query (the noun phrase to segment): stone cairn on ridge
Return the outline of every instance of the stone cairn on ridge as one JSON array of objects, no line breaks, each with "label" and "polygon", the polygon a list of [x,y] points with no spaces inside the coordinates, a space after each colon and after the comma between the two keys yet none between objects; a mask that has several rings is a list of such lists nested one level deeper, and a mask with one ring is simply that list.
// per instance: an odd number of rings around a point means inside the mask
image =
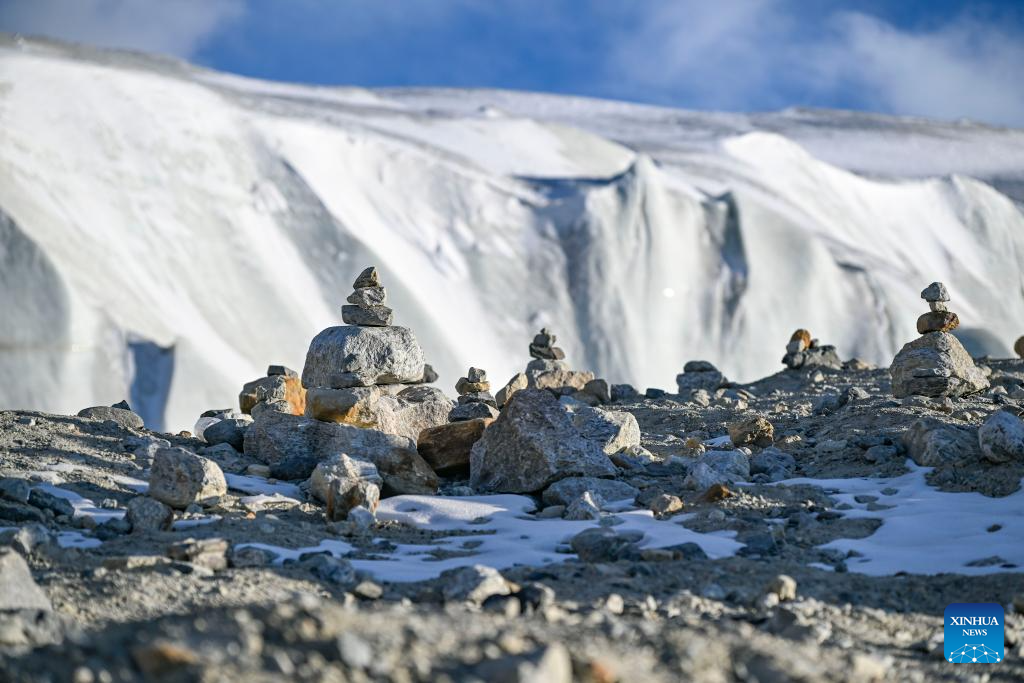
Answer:
[{"label": "stone cairn on ridge", "polygon": [[500,409],[515,392],[524,389],[546,389],[562,396],[569,396],[574,399],[592,406],[612,401],[610,386],[606,380],[595,378],[594,372],[570,370],[566,362],[564,350],[555,345],[557,338],[548,328],[543,328],[534,337],[528,348],[531,359],[524,372],[517,373],[495,396],[496,404]]},{"label": "stone cairn on ridge", "polygon": [[790,369],[811,368],[824,368],[840,369],[844,366],[837,354],[834,345],[821,345],[817,339],[813,339],[809,331],[802,328],[795,331],[786,347],[786,353],[781,362]]},{"label": "stone cairn on ridge", "polygon": [[449,415],[449,420],[453,422],[469,420],[479,418],[495,418],[498,414],[496,400],[490,392],[490,385],[485,371],[475,367],[470,367],[465,377],[461,377],[456,384],[456,390],[458,394],[458,404]]},{"label": "stone cairn on ridge", "polygon": [[960,324],[956,314],[948,310],[947,303],[950,299],[947,289],[941,282],[934,282],[921,292],[921,298],[928,302],[930,311],[917,318],[917,330],[922,336],[906,344],[895,357],[890,369],[894,397],[923,396],[934,398],[949,397],[954,398],[982,391],[990,385],[984,372],[975,365],[974,361],[958,339],[949,332]]}]

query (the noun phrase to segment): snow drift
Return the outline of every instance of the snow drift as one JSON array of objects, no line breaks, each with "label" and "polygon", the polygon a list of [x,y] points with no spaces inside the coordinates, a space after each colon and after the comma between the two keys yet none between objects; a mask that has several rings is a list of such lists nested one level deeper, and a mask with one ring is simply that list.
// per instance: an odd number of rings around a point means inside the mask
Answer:
[{"label": "snow drift", "polygon": [[577,98],[492,91],[367,90],[294,86],[243,79],[160,58],[7,37],[0,47],[0,406],[64,412],[128,398],[155,428],[187,428],[202,409],[233,405],[241,384],[262,374],[268,362],[301,368],[308,342],[321,328],[340,322],[340,306],[356,273],[368,263],[379,266],[399,325],[411,326],[448,390],[470,364],[486,368],[498,384],[526,364],[526,346],[539,326],[552,327],[572,364],[616,381],[669,388],[686,359],[707,358],[735,379],[747,380],[776,371],[791,330],[803,326],[847,356],[884,364],[915,331],[920,289],[935,279],[947,283],[964,326],[990,352],[1006,355],[1024,323],[1024,131],[835,112],[792,111],[760,115],[706,114]]}]

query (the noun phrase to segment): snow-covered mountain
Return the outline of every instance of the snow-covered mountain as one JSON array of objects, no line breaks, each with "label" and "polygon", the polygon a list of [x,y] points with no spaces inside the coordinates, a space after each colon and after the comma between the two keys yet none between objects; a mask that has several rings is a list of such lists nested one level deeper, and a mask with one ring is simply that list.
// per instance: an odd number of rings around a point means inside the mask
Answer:
[{"label": "snow-covered mountain", "polygon": [[187,428],[202,409],[234,405],[238,388],[274,362],[300,368],[310,337],[339,318],[353,276],[366,264],[379,265],[399,323],[413,327],[447,389],[470,364],[486,368],[498,384],[525,365],[531,335],[544,324],[557,332],[572,364],[617,381],[669,388],[686,359],[711,359],[732,378],[746,380],[774,372],[793,328],[805,327],[846,356],[887,364],[901,344],[914,336],[921,287],[936,279],[948,283],[966,332],[992,352],[1007,355],[1024,319],[1024,131],[963,123],[944,123],[842,112],[798,111],[751,115],[700,113],[580,98],[481,90],[376,90],[297,86],[239,78],[163,58],[0,37],[0,406],[67,412],[128,397],[154,427]]}]

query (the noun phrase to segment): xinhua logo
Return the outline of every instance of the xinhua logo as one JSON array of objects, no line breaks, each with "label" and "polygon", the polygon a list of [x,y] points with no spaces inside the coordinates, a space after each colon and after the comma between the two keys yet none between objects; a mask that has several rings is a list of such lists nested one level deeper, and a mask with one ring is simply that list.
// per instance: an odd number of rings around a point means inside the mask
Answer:
[{"label": "xinhua logo", "polygon": [[955,663],[997,663],[1002,661],[1004,653],[1004,611],[1001,605],[993,603],[954,603],[947,606],[944,615],[944,648],[946,660]]}]

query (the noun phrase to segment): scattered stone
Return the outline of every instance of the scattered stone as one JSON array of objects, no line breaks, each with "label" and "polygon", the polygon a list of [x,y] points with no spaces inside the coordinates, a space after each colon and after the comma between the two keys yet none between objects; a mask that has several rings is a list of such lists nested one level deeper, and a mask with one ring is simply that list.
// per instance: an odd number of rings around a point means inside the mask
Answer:
[{"label": "scattered stone", "polygon": [[0,548],[0,611],[29,610],[39,610],[48,612],[53,609],[49,599],[45,593],[36,583],[24,558],[18,553],[6,548]]},{"label": "scattered stone", "polygon": [[272,551],[266,549],[250,546],[243,547],[233,547],[230,554],[230,566],[238,568],[263,567],[272,563],[276,556]]},{"label": "scattered stone", "polygon": [[684,370],[682,374],[677,375],[676,380],[679,395],[685,397],[690,396],[692,392],[703,389],[711,394],[728,382],[724,376],[714,365],[706,361],[689,361],[684,366]]},{"label": "scattered stone", "polygon": [[217,464],[182,448],[163,448],[158,450],[154,458],[150,476],[149,496],[174,508],[182,509],[193,503],[202,503],[211,499],[218,499],[227,493],[227,486],[223,473]]},{"label": "scattered stone", "polygon": [[608,403],[612,401],[611,387],[607,381],[603,379],[597,378],[586,383],[583,388],[582,392],[591,396],[601,403]]},{"label": "scattered stone", "polygon": [[124,408],[116,407],[99,406],[84,409],[78,412],[78,416],[80,417],[102,421],[110,420],[116,423],[122,428],[134,430],[140,430],[144,428],[144,423],[142,418],[137,414]]},{"label": "scattered stone", "polygon": [[132,651],[132,657],[137,667],[149,678],[157,678],[175,674],[199,662],[199,656],[190,648],[180,643],[176,643],[165,640],[158,640],[149,644],[135,647]]},{"label": "scattered stone", "polygon": [[384,432],[289,415],[277,414],[256,421],[245,435],[245,455],[271,466],[271,475],[276,478],[291,480],[308,478],[319,462],[337,453],[346,453],[356,458],[370,461],[376,466],[384,482],[383,493],[388,494],[421,494],[430,495],[436,492],[438,483],[437,476],[416,450],[415,442],[408,438]]},{"label": "scattered stone", "polygon": [[749,459],[751,475],[761,474],[766,476],[768,481],[773,482],[781,481],[790,478],[797,463],[792,455],[773,447],[769,447]]},{"label": "scattered stone", "polygon": [[438,579],[442,587],[442,594],[445,600],[451,602],[469,602],[480,604],[489,597],[493,595],[506,595],[511,593],[511,588],[499,571],[491,567],[480,565],[473,565],[453,569],[442,572]]},{"label": "scattered stone", "polygon": [[699,502],[709,503],[712,502],[716,502],[730,498],[734,495],[728,487],[722,484],[714,484],[704,491],[698,499]]},{"label": "scattered stone", "polygon": [[933,418],[921,418],[913,423],[903,436],[903,443],[910,458],[918,465],[928,467],[969,467],[980,462],[982,454],[978,436],[972,430],[950,425]]},{"label": "scattered stone", "polygon": [[367,669],[374,663],[374,653],[372,648],[364,639],[353,633],[346,631],[338,636],[336,640],[338,659],[350,669],[360,670]]},{"label": "scattered stone", "polygon": [[550,392],[528,389],[517,392],[506,405],[498,419],[485,430],[483,436],[472,448],[470,462],[471,484],[475,489],[515,493],[525,493],[538,491],[560,479],[571,476],[613,476],[616,470],[599,444],[583,436],[574,425],[570,417]]},{"label": "scattered stone", "polygon": [[222,538],[209,538],[199,539],[189,538],[171,545],[167,549],[167,556],[174,560],[186,562],[215,571],[219,571],[227,568],[227,554],[229,546],[228,542]]},{"label": "scattered stone", "polygon": [[453,422],[425,429],[420,432],[417,447],[419,453],[435,472],[444,473],[468,471],[472,446],[481,438],[486,428],[495,420],[491,417],[479,418]]},{"label": "scattered stone", "polygon": [[371,483],[378,487],[383,485],[383,480],[378,471],[377,467],[370,461],[351,457],[343,453],[338,453],[317,464],[309,480],[309,495],[323,503],[328,503],[329,490],[333,482],[337,481],[341,482],[340,490],[345,491],[361,482]]},{"label": "scattered stone", "polygon": [[774,427],[764,416],[756,415],[728,424],[728,432],[731,440],[736,446],[753,445],[764,447],[771,446],[774,440]]},{"label": "scattered stone", "polygon": [[565,509],[563,515],[563,519],[577,521],[594,520],[599,519],[601,515],[601,510],[606,502],[599,496],[590,491],[584,491],[578,498],[570,503]]},{"label": "scattered stone", "polygon": [[[474,672],[476,679],[498,683],[570,683],[574,680],[572,661],[568,650],[558,642],[539,647],[531,653],[523,655],[512,655],[484,661],[476,666]],[[599,678],[590,677],[586,680],[601,681]]]},{"label": "scattered stone", "polygon": [[356,572],[349,561],[343,558],[339,558],[323,553],[316,553],[301,560],[301,564],[317,577],[326,582],[342,586],[351,586],[357,582]]},{"label": "scattered stone", "polygon": [[546,489],[541,497],[545,506],[558,505],[568,505],[588,491],[609,502],[615,502],[635,499],[639,492],[636,488],[624,482],[611,479],[601,479],[593,477],[568,477],[553,484]]},{"label": "scattered stone", "polygon": [[1004,409],[994,412],[978,430],[978,438],[983,457],[992,463],[1024,462],[1024,421],[1012,412]]},{"label": "scattered stone", "polygon": [[372,523],[380,498],[380,490],[377,484],[372,481],[337,478],[331,480],[328,487],[326,514],[327,520],[332,522],[348,520],[354,509],[361,508],[370,514]]},{"label": "scattered stone", "polygon": [[573,414],[573,423],[583,436],[598,443],[606,454],[610,455],[631,447],[639,446],[641,435],[639,425],[635,417],[631,413],[623,411],[615,411],[598,408],[582,407]]},{"label": "scattered stone", "polygon": [[570,546],[582,562],[613,562],[623,559],[640,556],[636,544],[643,538],[641,533],[619,533],[609,527],[599,526],[586,529],[573,537],[570,542]]},{"label": "scattered stone", "polygon": [[127,503],[126,519],[131,525],[132,532],[137,533],[156,531],[164,531],[170,529],[173,521],[174,515],[172,508],[156,499],[149,496],[137,496]]},{"label": "scattered stone", "polygon": [[40,488],[36,487],[31,489],[28,502],[31,505],[39,509],[51,511],[54,515],[63,516],[70,518],[74,517],[75,512],[74,507],[68,499],[48,492]]},{"label": "scattered stone", "polygon": [[654,497],[648,504],[648,509],[652,511],[657,517],[667,517],[684,509],[684,504],[682,499],[677,496],[663,493]]}]

